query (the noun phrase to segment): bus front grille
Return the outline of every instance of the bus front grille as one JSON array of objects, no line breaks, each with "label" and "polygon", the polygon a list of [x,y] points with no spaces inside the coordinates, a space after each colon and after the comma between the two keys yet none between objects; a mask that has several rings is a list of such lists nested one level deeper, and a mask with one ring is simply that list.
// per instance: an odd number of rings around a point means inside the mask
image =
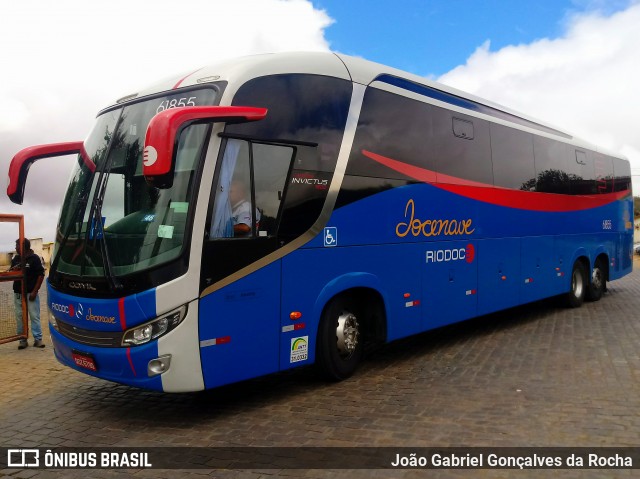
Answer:
[{"label": "bus front grille", "polygon": [[78,343],[94,346],[103,347],[121,347],[122,343],[123,332],[111,332],[88,330],[79,328],[63,322],[57,319],[58,330],[62,335]]}]

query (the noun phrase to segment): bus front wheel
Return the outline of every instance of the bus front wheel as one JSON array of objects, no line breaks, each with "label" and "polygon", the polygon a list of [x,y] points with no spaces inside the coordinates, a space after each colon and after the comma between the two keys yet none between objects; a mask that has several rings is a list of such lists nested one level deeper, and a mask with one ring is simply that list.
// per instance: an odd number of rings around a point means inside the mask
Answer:
[{"label": "bus front wheel", "polygon": [[586,294],[587,285],[588,285],[586,270],[584,264],[580,261],[576,261],[573,267],[571,279],[571,286],[570,290],[566,295],[566,303],[568,307],[575,308],[579,307],[583,304]]},{"label": "bus front wheel", "polygon": [[348,378],[354,373],[362,357],[363,352],[362,319],[359,315],[355,305],[348,298],[336,297],[326,306],[322,316],[317,340],[316,355],[316,362],[322,373],[331,380],[338,381]]}]

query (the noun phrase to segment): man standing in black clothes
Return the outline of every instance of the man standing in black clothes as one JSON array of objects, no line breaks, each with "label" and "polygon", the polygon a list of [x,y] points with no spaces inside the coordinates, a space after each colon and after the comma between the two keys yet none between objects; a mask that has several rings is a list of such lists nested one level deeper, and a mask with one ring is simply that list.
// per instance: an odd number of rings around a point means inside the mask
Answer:
[{"label": "man standing in black clothes", "polygon": [[[44,269],[40,257],[34,253],[30,246],[30,241],[25,237],[22,246],[19,240],[16,240],[16,248],[17,254],[12,258],[11,265],[11,270],[16,270],[21,268],[21,258],[23,254],[25,258],[24,286],[25,292],[21,290],[22,281],[14,281],[13,285],[14,297],[14,303],[16,315],[17,327],[17,334],[23,334],[22,301],[22,294],[26,295],[29,317],[30,317],[32,334],[34,338],[34,347],[42,348],[46,347],[42,340],[42,331],[40,321],[40,302],[38,294],[39,289],[44,279]],[[28,343],[26,339],[22,339],[19,344],[18,349],[23,349],[27,347]]]}]

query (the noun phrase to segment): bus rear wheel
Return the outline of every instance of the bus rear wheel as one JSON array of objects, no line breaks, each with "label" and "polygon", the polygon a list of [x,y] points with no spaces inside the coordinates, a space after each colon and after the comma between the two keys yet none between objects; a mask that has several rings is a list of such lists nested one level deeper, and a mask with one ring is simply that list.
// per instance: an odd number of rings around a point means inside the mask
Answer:
[{"label": "bus rear wheel", "polygon": [[571,286],[570,291],[566,294],[565,298],[567,306],[573,308],[579,307],[583,304],[585,297],[588,283],[587,278],[586,269],[584,265],[581,261],[576,261],[573,267],[571,279]]},{"label": "bus rear wheel", "polygon": [[591,280],[588,288],[587,289],[587,294],[586,299],[589,301],[597,301],[601,299],[606,289],[606,273],[602,259],[598,259],[595,263],[591,276]]},{"label": "bus rear wheel", "polygon": [[356,307],[348,298],[336,297],[325,307],[318,334],[316,353],[316,362],[324,376],[335,381],[339,381],[348,378],[355,372],[363,354],[363,342],[362,327]]}]

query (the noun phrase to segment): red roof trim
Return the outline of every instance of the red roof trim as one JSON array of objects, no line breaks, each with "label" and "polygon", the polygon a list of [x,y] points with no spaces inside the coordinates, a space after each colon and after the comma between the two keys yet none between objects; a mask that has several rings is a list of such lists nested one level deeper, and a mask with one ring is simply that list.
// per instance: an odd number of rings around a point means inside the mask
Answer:
[{"label": "red roof trim", "polygon": [[189,77],[195,73],[201,70],[203,68],[198,68],[200,69],[195,70],[187,75],[181,79],[173,86],[172,90],[174,90],[180,87],[183,82]]}]

